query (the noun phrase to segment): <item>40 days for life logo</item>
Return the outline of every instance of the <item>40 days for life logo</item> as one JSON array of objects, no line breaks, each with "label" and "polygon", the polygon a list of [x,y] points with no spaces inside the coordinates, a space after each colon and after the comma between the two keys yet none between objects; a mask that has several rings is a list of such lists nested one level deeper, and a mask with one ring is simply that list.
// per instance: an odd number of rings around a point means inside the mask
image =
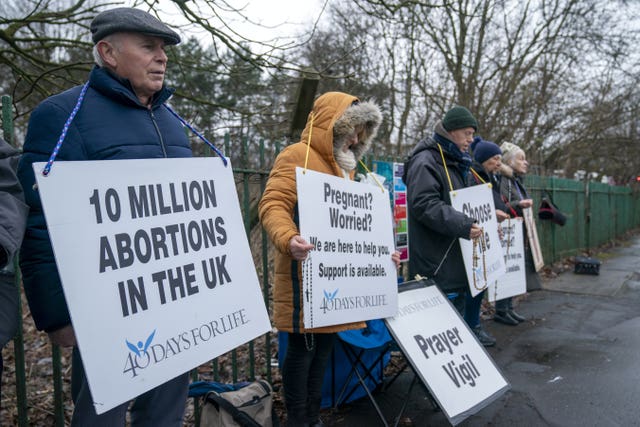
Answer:
[{"label": "40 days for life logo", "polygon": [[339,291],[339,287],[334,290],[323,290],[324,296],[320,308],[325,314],[329,311],[336,311],[358,309],[373,307],[384,306],[388,305],[386,294],[366,295],[362,295],[342,297],[336,297]]},{"label": "40 days for life logo", "polygon": [[132,378],[137,376],[143,370],[152,365],[156,365],[184,351],[188,351],[215,338],[248,324],[249,320],[245,309],[240,309],[185,331],[180,332],[161,342],[153,343],[156,333],[155,328],[146,339],[137,341],[136,345],[128,340],[124,340],[129,351],[126,356],[123,374],[130,374]]},{"label": "40 days for life logo", "polygon": [[153,340],[156,334],[155,329],[144,341],[140,340],[135,345],[127,340],[125,340],[127,348],[130,350],[126,357],[123,374],[130,374],[132,378],[136,377],[143,370],[147,368],[151,365],[156,365],[169,358],[209,340],[215,336],[215,331],[207,325],[204,325],[186,332],[183,332],[174,337],[170,337],[166,342],[153,344]]},{"label": "40 days for life logo", "polygon": [[124,374],[131,372],[132,378],[138,375],[137,370],[147,368],[151,362],[151,356],[148,351],[156,332],[155,328],[152,333],[148,336],[144,342],[140,340],[136,345],[125,339],[126,345],[130,351],[127,356],[123,373]]}]

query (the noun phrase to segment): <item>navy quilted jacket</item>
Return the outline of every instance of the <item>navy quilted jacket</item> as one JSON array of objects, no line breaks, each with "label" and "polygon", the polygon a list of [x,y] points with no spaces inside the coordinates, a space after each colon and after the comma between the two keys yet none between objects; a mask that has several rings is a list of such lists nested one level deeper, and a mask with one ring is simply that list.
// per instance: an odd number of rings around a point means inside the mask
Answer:
[{"label": "navy quilted jacket", "polygon": [[[95,67],[90,74],[89,87],[79,110],[70,127],[56,160],[93,160],[191,157],[192,153],[183,126],[163,105],[173,92],[165,87],[154,96],[151,108],[142,105],[133,92],[128,82],[117,78],[103,68]],[[56,144],[64,125],[76,104],[81,90],[78,86],[43,101],[31,114],[24,146],[24,152],[18,168],[18,175],[25,192],[25,198],[30,210],[25,237],[21,248],[20,263],[26,296],[37,328],[49,332],[66,326],[70,320],[53,254],[39,195],[33,188],[35,179],[31,164],[40,161],[47,161]]]}]

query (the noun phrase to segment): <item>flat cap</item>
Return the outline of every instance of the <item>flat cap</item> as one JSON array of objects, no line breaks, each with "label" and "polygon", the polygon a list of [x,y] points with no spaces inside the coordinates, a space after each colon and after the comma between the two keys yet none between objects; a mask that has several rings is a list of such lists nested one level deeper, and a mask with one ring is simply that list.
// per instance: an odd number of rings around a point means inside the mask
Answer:
[{"label": "flat cap", "polygon": [[128,7],[121,7],[107,10],[98,14],[91,23],[90,28],[92,35],[92,39],[95,45],[105,37],[111,34],[119,32],[125,32],[142,33],[161,38],[169,45],[175,45],[181,42],[180,36],[166,25],[150,14],[142,10]]}]

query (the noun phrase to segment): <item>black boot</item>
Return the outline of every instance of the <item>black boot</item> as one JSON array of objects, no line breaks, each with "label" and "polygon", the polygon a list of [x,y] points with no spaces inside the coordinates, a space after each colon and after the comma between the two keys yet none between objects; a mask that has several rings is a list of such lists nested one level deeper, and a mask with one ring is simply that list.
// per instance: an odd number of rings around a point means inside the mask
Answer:
[{"label": "black boot", "polygon": [[494,316],[494,321],[508,325],[515,326],[519,324],[519,323],[515,318],[511,317],[508,311],[496,311],[496,312]]},{"label": "black boot", "polygon": [[486,347],[490,347],[495,345],[497,340],[493,337],[484,330],[481,325],[477,325],[476,327],[472,328],[473,333],[481,344]]},{"label": "black boot", "polygon": [[309,427],[309,423],[308,421],[306,407],[300,408],[287,408],[287,427]]},{"label": "black boot", "polygon": [[307,418],[309,421],[309,427],[322,427],[326,425],[321,421],[320,416],[321,399],[314,399],[312,403],[308,403],[307,412]]},{"label": "black boot", "polygon": [[520,323],[526,321],[527,319],[523,316],[519,314],[512,309],[511,308],[508,312],[508,315]]}]

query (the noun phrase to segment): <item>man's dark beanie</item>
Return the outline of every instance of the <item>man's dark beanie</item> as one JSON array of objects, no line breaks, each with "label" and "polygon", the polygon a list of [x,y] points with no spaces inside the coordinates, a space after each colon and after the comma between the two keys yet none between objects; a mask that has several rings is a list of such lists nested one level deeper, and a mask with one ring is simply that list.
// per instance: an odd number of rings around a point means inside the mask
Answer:
[{"label": "man's dark beanie", "polygon": [[478,124],[475,118],[467,108],[460,106],[456,106],[447,111],[442,121],[443,126],[447,131],[451,131],[464,128],[471,127],[477,131],[478,127]]},{"label": "man's dark beanie", "polygon": [[161,38],[164,40],[167,45],[175,45],[181,42],[180,36],[166,25],[150,14],[142,10],[128,7],[121,7],[107,10],[98,14],[91,23],[90,28],[92,35],[92,39],[95,45],[105,37],[111,34],[119,32],[126,32],[141,33]]},{"label": "man's dark beanie", "polygon": [[478,136],[476,136],[470,146],[473,156],[474,160],[481,164],[487,160],[497,155],[502,155],[502,151],[498,145],[491,141],[485,140]]}]

